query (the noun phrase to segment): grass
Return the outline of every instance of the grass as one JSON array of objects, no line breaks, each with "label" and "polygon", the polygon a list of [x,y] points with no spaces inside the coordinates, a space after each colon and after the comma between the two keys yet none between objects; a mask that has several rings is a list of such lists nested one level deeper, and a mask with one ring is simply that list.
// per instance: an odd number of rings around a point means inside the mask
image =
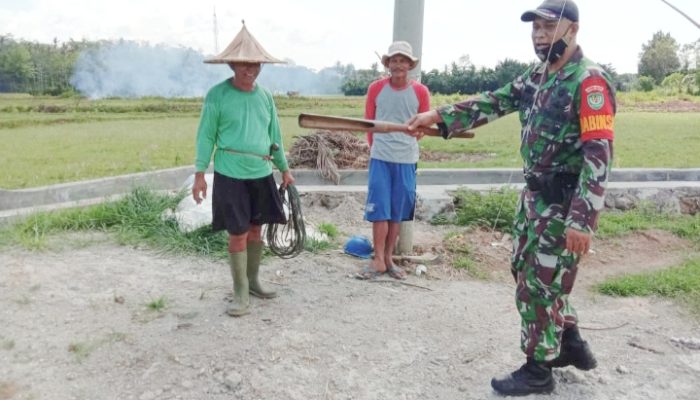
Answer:
[{"label": "grass", "polygon": [[632,296],[658,296],[673,299],[689,306],[695,315],[700,315],[700,259],[695,258],[679,266],[651,273],[629,275],[608,280],[595,287],[599,292],[607,295],[627,297]]},{"label": "grass", "polygon": [[605,211],[601,215],[596,236],[602,239],[621,236],[636,231],[652,229],[658,229],[670,232],[678,236],[692,241],[697,244],[700,244],[700,213],[693,216],[658,212],[650,205],[643,205],[639,208],[624,212]]},{"label": "grass", "polygon": [[[670,298],[689,307],[694,314],[700,316],[700,258],[695,258],[679,266],[656,272],[630,275],[609,279],[597,286],[597,290],[602,293],[615,296],[657,296]],[[657,212],[649,206],[621,213],[606,212],[602,214],[597,235],[601,239],[623,235],[635,231],[651,229],[659,229],[671,232],[680,237],[690,240],[694,245],[695,249],[690,249],[691,254],[696,254],[700,246],[700,213],[693,216],[662,213]]]},{"label": "grass", "polygon": [[0,141],[4,142],[0,150],[0,158],[4,160],[7,171],[0,180],[0,187],[11,188],[35,187],[60,182],[67,182],[155,170],[192,164],[194,140],[192,132],[196,130],[197,118],[168,118],[158,119],[113,121],[43,126],[28,126],[15,129],[0,129]]},{"label": "grass", "polygon": [[466,271],[468,275],[474,278],[480,279],[484,280],[488,278],[488,274],[481,270],[478,266],[477,262],[469,256],[458,256],[453,259],[452,263],[453,267],[457,269]]},{"label": "grass", "polygon": [[319,232],[324,234],[329,238],[333,240],[337,238],[339,234],[337,227],[333,224],[331,223],[323,222],[319,224],[317,228]]},{"label": "grass", "polygon": [[649,92],[636,91],[634,92],[618,92],[616,95],[617,101],[624,107],[629,106],[631,107],[637,104],[657,103],[675,101],[685,101],[689,102],[700,103],[700,96],[692,96],[687,94],[669,95],[660,90],[654,90]]},{"label": "grass", "polygon": [[[43,250],[49,248],[49,240],[53,235],[65,232],[74,232],[94,230],[113,234],[120,244],[138,246],[146,246],[174,254],[204,256],[214,259],[227,259],[228,237],[224,231],[212,232],[210,225],[185,234],[179,230],[177,223],[174,219],[162,217],[164,211],[174,208],[185,194],[174,195],[160,194],[140,187],[120,200],[105,203],[89,207],[34,214],[19,222],[7,227],[0,228],[0,242],[6,246],[14,244],[35,250]],[[304,249],[310,252],[317,253],[335,247],[330,241],[307,238]],[[334,225],[328,224],[326,228],[329,232]]]},{"label": "grass", "polygon": [[[517,190],[506,188],[502,188],[484,193],[472,190],[462,189],[455,193],[455,216],[442,214],[435,216],[431,222],[440,225],[452,224],[462,226],[475,226],[509,232],[512,226],[518,194]],[[668,231],[678,236],[700,244],[700,213],[692,216],[657,211],[651,204],[643,204],[639,207],[625,212],[606,210],[602,212],[596,233],[596,237],[603,239],[613,237],[618,237],[638,230],[658,229]]]},{"label": "grass", "polygon": [[335,247],[334,243],[324,240],[318,240],[313,238],[307,237],[304,244],[304,250],[314,254],[317,254]]},{"label": "grass", "polygon": [[163,296],[153,300],[146,304],[147,308],[152,311],[159,312],[163,311],[167,306],[167,299]]},{"label": "grass", "polygon": [[504,187],[496,190],[492,190],[487,193],[481,193],[477,191],[465,189],[458,190],[455,194],[455,214],[453,217],[444,215],[436,215],[431,222],[434,224],[452,224],[464,226],[477,226],[499,230],[509,230],[512,225],[518,196],[518,192],[511,188]]},{"label": "grass", "polygon": [[[201,105],[201,98],[174,99],[156,98],[87,100],[76,97],[65,98],[0,95],[0,155],[5,171],[0,177],[0,188],[18,189],[175,167],[192,165],[194,157],[194,143]],[[663,113],[628,111],[623,108],[617,116],[614,167],[699,167],[696,154],[700,149],[700,136],[697,131],[700,121],[699,113]],[[424,138],[421,143],[423,150],[480,156],[473,160],[465,159],[441,162],[419,162],[420,168],[461,168],[520,167],[522,162],[519,155],[519,123],[516,115],[512,114],[476,130],[476,139],[446,141],[438,138]],[[297,115],[302,112],[359,117],[363,115],[364,97],[276,97],[285,148],[290,148],[296,136],[311,132],[297,126]],[[683,99],[678,97],[625,94],[623,103],[632,105],[626,109],[631,111],[637,103]],[[465,96],[433,96],[433,106],[459,101]]]},{"label": "grass", "polygon": [[700,167],[697,155],[700,148],[700,113],[663,113],[627,112],[619,115],[616,119],[616,125],[613,168],[630,168],[634,167],[657,168],[661,167],[672,168],[683,168]]},{"label": "grass", "polygon": [[471,246],[466,240],[466,236],[464,232],[458,231],[452,231],[445,235],[443,240],[444,246],[448,253],[452,255],[451,260],[451,265],[457,269],[466,271],[468,275],[478,279],[488,279],[488,274],[479,268],[477,261],[472,256],[473,250]]},{"label": "grass", "polygon": [[0,230],[0,236],[6,239],[8,243],[16,243],[30,249],[43,249],[47,247],[47,240],[50,235],[62,232],[93,230],[112,232],[121,244],[136,245],[144,245],[176,254],[198,255],[220,259],[226,259],[228,238],[223,231],[213,232],[208,226],[188,233],[180,232],[175,219],[165,219],[161,217],[164,210],[174,208],[184,194],[175,196],[160,194],[144,189],[136,189],[132,193],[120,200],[90,207],[35,214],[16,224]]}]

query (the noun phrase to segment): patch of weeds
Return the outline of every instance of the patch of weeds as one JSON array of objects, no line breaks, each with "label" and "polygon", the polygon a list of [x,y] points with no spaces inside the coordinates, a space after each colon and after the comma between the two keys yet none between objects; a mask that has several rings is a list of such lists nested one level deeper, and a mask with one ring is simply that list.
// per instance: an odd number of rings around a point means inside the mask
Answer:
[{"label": "patch of weeds", "polygon": [[445,225],[454,224],[455,221],[454,216],[449,215],[445,213],[439,213],[441,214],[436,214],[431,218],[430,223],[430,224],[435,225]]},{"label": "patch of weeds", "polygon": [[452,265],[457,269],[464,270],[471,276],[475,278],[484,280],[488,278],[488,274],[483,271],[479,269],[476,263],[471,257],[465,255],[463,256],[458,256],[452,260]]},{"label": "patch of weeds", "polygon": [[304,244],[304,250],[312,253],[317,254],[326,250],[333,248],[333,244],[327,241],[323,240],[315,240],[317,239],[307,237]]},{"label": "patch of weeds", "polygon": [[167,306],[167,302],[166,297],[162,296],[157,299],[155,299],[150,302],[146,305],[148,309],[153,311],[160,312],[164,310]]},{"label": "patch of weeds", "polygon": [[446,234],[443,241],[445,249],[451,253],[462,254],[470,254],[472,251],[471,245],[467,241],[466,235],[462,232],[453,231]]},{"label": "patch of weeds", "polygon": [[339,233],[337,228],[334,224],[330,223],[323,222],[318,225],[318,230],[329,238],[333,240],[337,238]]},{"label": "patch of weeds", "polygon": [[693,259],[679,266],[656,272],[628,275],[609,279],[595,287],[599,292],[607,295],[627,297],[632,296],[657,296],[675,299],[688,305],[695,314],[700,315],[700,259]]},{"label": "patch of weeds", "polygon": [[498,230],[506,230],[510,229],[513,223],[514,215],[518,197],[518,192],[511,188],[504,187],[483,194],[477,191],[469,190],[459,190],[455,195],[455,214],[456,212],[455,224],[467,226],[480,226]]},{"label": "patch of weeds", "polygon": [[487,279],[488,275],[478,267],[476,261],[472,258],[473,249],[467,241],[467,238],[464,232],[453,231],[446,234],[443,243],[446,250],[453,255],[452,262],[452,266],[457,269],[464,270],[471,276],[478,279]]},{"label": "patch of weeds", "polygon": [[162,217],[164,210],[173,210],[186,194],[184,192],[173,195],[162,194],[143,188],[137,188],[122,199],[89,207],[35,214],[5,230],[0,230],[0,238],[5,238],[12,243],[19,244],[29,249],[46,249],[48,244],[47,238],[54,234],[93,231],[106,232],[114,235],[120,244],[129,245],[148,246],[177,254],[190,254],[206,256],[224,260],[227,256],[228,237],[224,231],[213,232],[209,225],[188,233],[180,232],[176,219]]},{"label": "patch of weeds", "polygon": [[622,236],[631,232],[636,231],[652,229],[659,229],[668,231],[678,236],[695,242],[696,244],[700,242],[700,213],[693,216],[657,211],[656,206],[647,202],[643,202],[635,209],[624,212],[618,212],[611,210],[607,210],[601,214],[599,225],[596,235],[601,238]]}]

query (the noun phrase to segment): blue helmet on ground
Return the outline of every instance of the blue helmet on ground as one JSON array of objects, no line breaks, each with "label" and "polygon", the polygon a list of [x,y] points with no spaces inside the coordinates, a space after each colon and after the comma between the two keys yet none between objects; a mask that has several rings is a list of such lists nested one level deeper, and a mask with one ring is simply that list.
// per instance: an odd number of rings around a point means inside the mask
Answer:
[{"label": "blue helmet on ground", "polygon": [[362,258],[369,258],[373,251],[371,242],[367,237],[360,235],[356,235],[349,238],[344,247],[344,252],[351,255]]}]

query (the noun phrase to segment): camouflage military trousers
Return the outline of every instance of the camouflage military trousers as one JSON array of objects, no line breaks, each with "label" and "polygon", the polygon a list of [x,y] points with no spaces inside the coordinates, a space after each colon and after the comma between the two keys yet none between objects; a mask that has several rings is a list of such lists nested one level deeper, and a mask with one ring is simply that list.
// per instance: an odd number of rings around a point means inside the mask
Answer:
[{"label": "camouflage military trousers", "polygon": [[558,356],[561,338],[563,329],[576,325],[577,319],[575,310],[569,303],[568,298],[575,280],[579,258],[565,249],[565,229],[564,220],[557,218],[528,219],[524,208],[520,208],[515,220],[513,235],[512,271],[516,281],[516,305],[521,317],[521,347],[527,356],[539,361],[550,361]]}]

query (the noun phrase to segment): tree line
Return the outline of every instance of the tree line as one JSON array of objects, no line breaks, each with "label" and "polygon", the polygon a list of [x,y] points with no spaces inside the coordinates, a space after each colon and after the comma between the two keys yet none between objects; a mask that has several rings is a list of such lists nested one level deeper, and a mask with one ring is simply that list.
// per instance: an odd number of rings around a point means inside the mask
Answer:
[{"label": "tree line", "polygon": [[[0,35],[0,92],[18,92],[54,95],[73,93],[77,90],[71,82],[76,63],[82,52],[114,44],[114,41],[70,41],[59,44],[56,39],[48,44],[15,39],[10,35]],[[669,33],[657,32],[642,48],[639,57],[638,74],[617,74],[613,66],[609,64],[602,65],[613,77],[617,89],[621,91],[636,90],[650,91],[658,87],[677,93],[700,95],[700,40],[681,46]],[[525,71],[529,64],[510,59],[501,60],[494,68],[476,67],[471,63],[468,56],[463,57],[440,70],[421,71],[421,80],[433,93],[450,94],[471,94],[500,87]],[[317,74],[326,87],[337,82],[340,92],[346,95],[364,95],[369,84],[386,73],[375,63],[368,69],[357,69],[351,64],[345,65],[337,64],[318,72],[304,71],[305,80],[315,81],[313,74]],[[292,66],[297,69],[304,67]]]},{"label": "tree line", "polygon": [[[683,93],[700,96],[700,39],[692,43],[681,46],[669,33],[657,32],[642,48],[639,57],[637,74],[619,74],[611,64],[600,64],[610,74],[618,91],[630,91],[635,90],[650,91],[658,87],[672,93]],[[450,94],[472,94],[499,88],[524,72],[531,65],[514,60],[508,59],[499,62],[495,68],[476,68],[469,60],[469,56],[464,56],[458,61],[440,71],[436,69],[421,72],[421,80],[433,93]],[[346,73],[341,89],[347,95],[363,95],[372,81],[379,78],[382,74],[375,63],[370,69],[356,70],[346,67]]]},{"label": "tree line", "polygon": [[[436,69],[421,72],[421,82],[427,86],[432,93],[450,94],[457,93],[464,94],[469,94],[487,90],[493,90],[512,80],[516,76],[523,73],[529,65],[515,60],[507,59],[498,63],[495,68],[476,68],[470,61],[467,56],[461,58],[459,62],[454,62],[448,67],[441,71]],[[378,64],[374,63],[370,69],[355,70],[351,65],[344,69],[344,79],[341,86],[341,91],[346,95],[364,95],[369,84],[382,76],[384,72],[379,70]]]},{"label": "tree line", "polygon": [[70,81],[76,61],[82,51],[89,48],[99,46],[101,42],[78,41],[72,40],[59,44],[56,38],[53,43],[47,44],[14,39],[11,35],[0,35],[0,92],[14,92],[56,95],[73,91]]}]

